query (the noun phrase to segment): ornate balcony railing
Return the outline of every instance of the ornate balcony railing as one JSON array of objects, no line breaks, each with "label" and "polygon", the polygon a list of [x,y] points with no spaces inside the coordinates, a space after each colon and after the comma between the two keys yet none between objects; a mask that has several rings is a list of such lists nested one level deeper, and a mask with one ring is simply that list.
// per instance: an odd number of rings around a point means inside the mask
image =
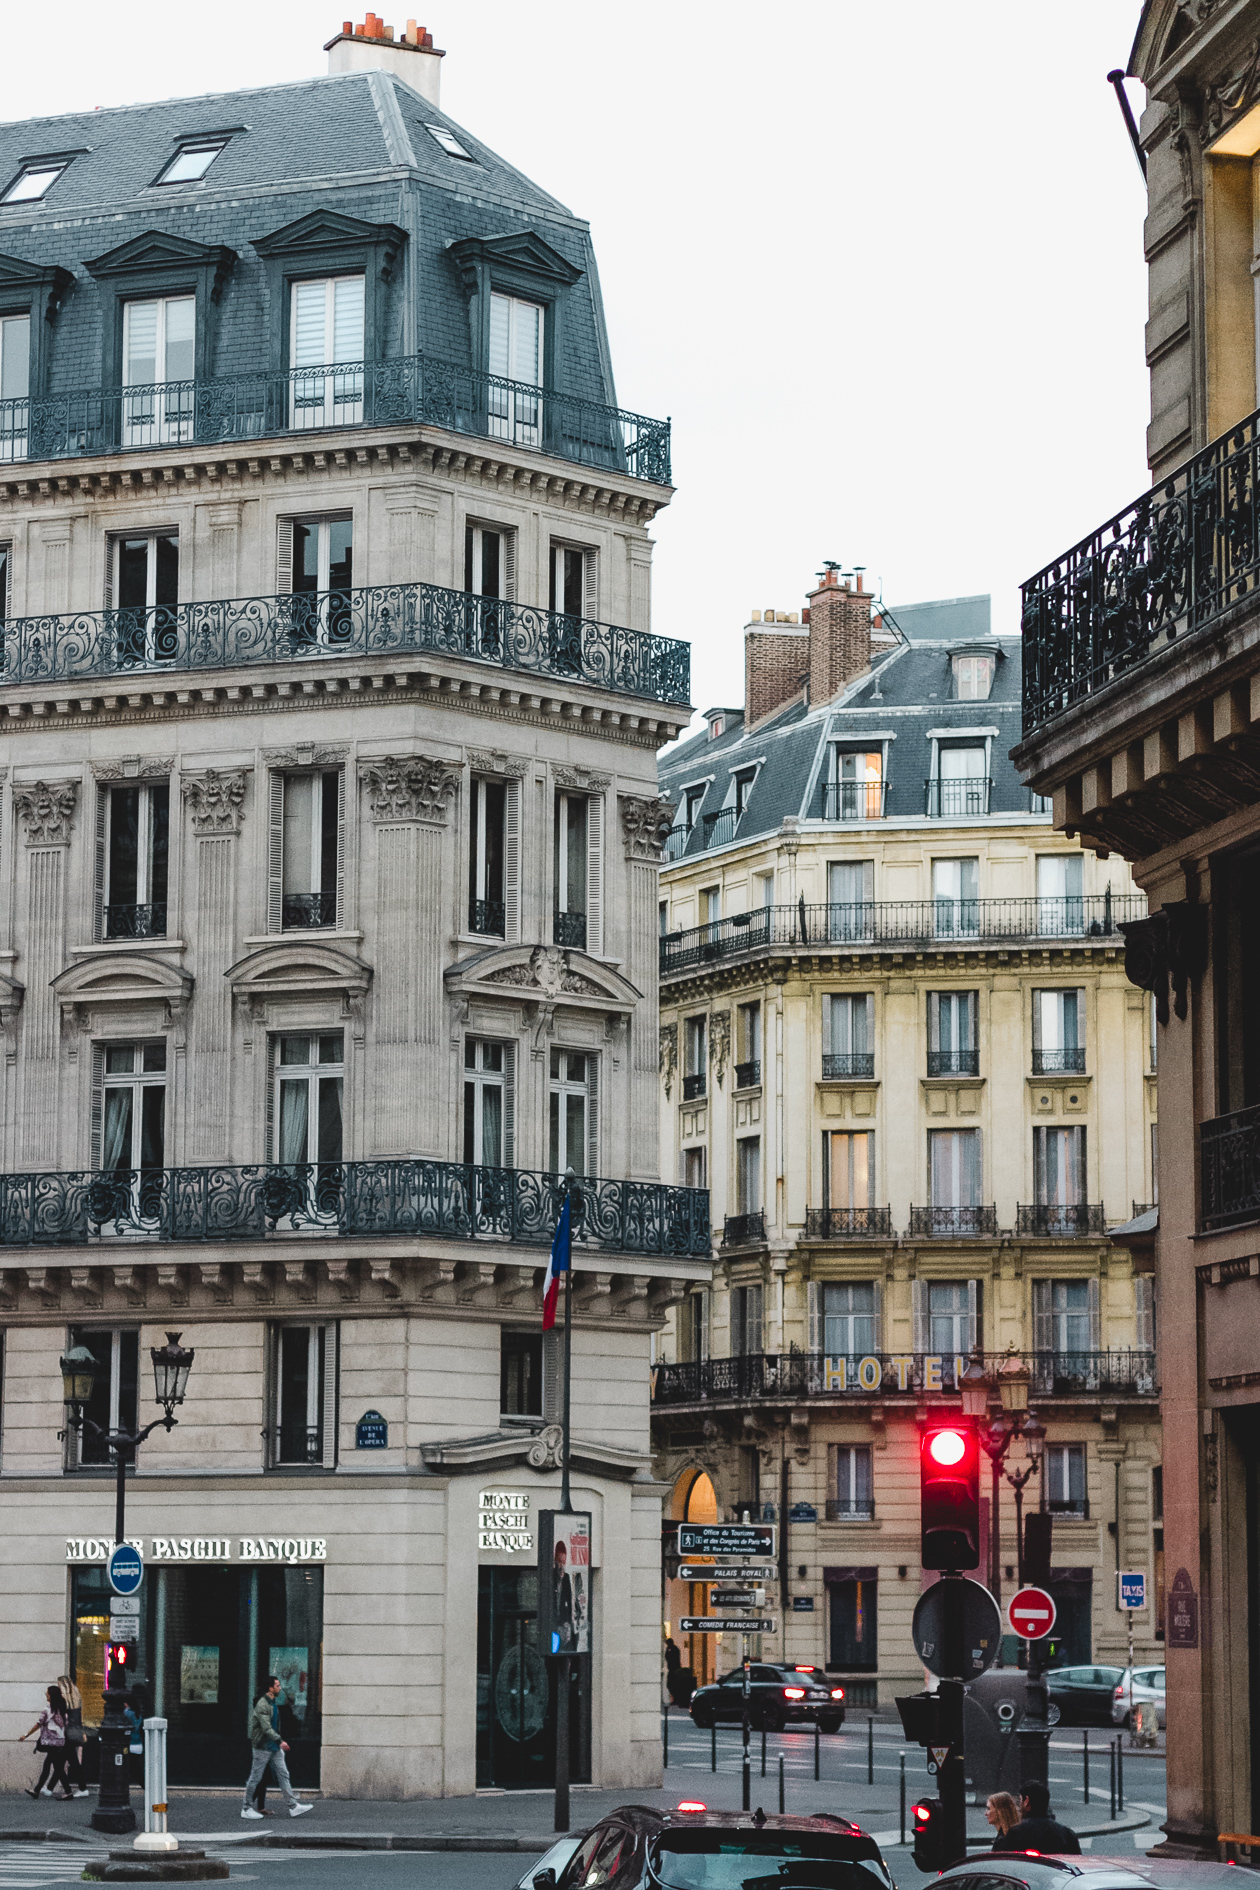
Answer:
[{"label": "ornate balcony railing", "polygon": [[1253,413],[1023,584],[1023,724],[1026,735],[1179,639],[1213,621],[1239,600],[1254,594],[1260,573],[1260,413]]},{"label": "ornate balcony railing", "polygon": [[1016,1233],[1038,1236],[1060,1237],[1097,1236],[1106,1233],[1105,1211],[1102,1203],[1078,1203],[1074,1204],[1022,1204],[1017,1207]]},{"label": "ornate balcony railing", "polygon": [[706,1095],[707,1089],[707,1082],[706,1073],[702,1071],[695,1073],[684,1075],[682,1082],[682,1095],[684,1101],[696,1100]]},{"label": "ornate balcony railing", "polygon": [[474,897],[469,900],[469,929],[472,933],[501,938],[505,937],[506,907],[503,902],[479,899]]},{"label": "ornate balcony railing", "polygon": [[1034,1048],[1032,1055],[1032,1074],[1039,1075],[1085,1073],[1085,1049],[1083,1045],[1063,1048]]},{"label": "ornate balcony railing", "polygon": [[993,782],[984,778],[963,777],[959,778],[930,778],[925,782],[926,804],[925,812],[928,817],[944,819],[981,817],[988,814]]},{"label": "ornate balcony railing", "polygon": [[754,1058],[735,1063],[735,1081],[737,1090],[757,1086],[761,1081],[761,1058]]},{"label": "ornate balcony railing", "polygon": [[1209,1230],[1260,1219],[1260,1106],[1254,1106],[1203,1122],[1200,1127],[1201,1198],[1200,1221],[1202,1229]]},{"label": "ornate balcony railing", "polygon": [[689,646],[631,629],[423,583],[409,583],[326,593],[298,593],[187,603],[161,610],[117,609],[9,619],[0,626],[3,648],[0,683],[45,684],[122,676],[159,685],[166,673],[305,661],[328,656],[391,657],[433,652],[522,671],[550,675],[668,703],[686,704],[689,690]]},{"label": "ornate balcony railing", "polygon": [[892,1238],[891,1207],[807,1208],[805,1228],[806,1237],[829,1240],[850,1239],[882,1239]]},{"label": "ornate balcony railing", "polygon": [[979,1075],[979,1052],[977,1047],[927,1050],[927,1076],[932,1077],[955,1075]]},{"label": "ornate balcony railing", "polygon": [[283,930],[327,929],[336,925],[337,896],[335,891],[321,891],[304,894],[284,894],[281,901]]},{"label": "ornate balcony railing", "polygon": [[587,913],[564,911],[556,909],[553,914],[553,938],[556,945],[585,951],[587,942]]},{"label": "ornate balcony railing", "polygon": [[272,1462],[275,1467],[287,1465],[320,1464],[323,1459],[324,1450],[322,1426],[289,1421],[280,1424],[271,1434],[273,1450]]},{"label": "ornate balcony railing", "polygon": [[110,903],[104,906],[104,931],[106,939],[139,938],[161,938],[167,935],[167,902],[161,901],[145,904]]},{"label": "ornate balcony railing", "polygon": [[661,486],[671,483],[671,427],[664,421],[420,355],[374,362],[335,364],[205,381],[176,381],[114,389],[93,388],[0,401],[0,464],[93,455],[135,449],[204,447],[350,427],[425,424],[551,455],[610,473],[626,474]]},{"label": "ornate balcony railing", "polygon": [[874,1052],[823,1052],[821,1062],[822,1081],[830,1081],[848,1079],[872,1079],[874,1075]]},{"label": "ornate balcony railing", "polygon": [[[775,1355],[758,1353],[656,1366],[652,1394],[655,1407],[704,1403],[740,1404],[760,1400],[909,1396],[938,1391],[957,1396],[959,1376],[969,1361],[964,1355],[795,1352]],[[1082,1352],[1027,1351],[1023,1356],[1031,1371],[1030,1394],[1035,1397],[1121,1395],[1153,1397],[1156,1391],[1155,1353],[1142,1349]],[[1007,1360],[1009,1353],[982,1354],[986,1369],[993,1372]]]},{"label": "ornate balcony railing", "polygon": [[738,1215],[729,1215],[725,1217],[722,1240],[722,1247],[762,1242],[766,1239],[764,1212],[759,1211]]},{"label": "ornate balcony railing", "polygon": [[734,838],[743,811],[732,806],[702,815],[702,843],[705,850],[725,844]]},{"label": "ornate balcony railing", "polygon": [[956,1206],[912,1206],[910,1210],[909,1236],[913,1238],[965,1238],[997,1235],[998,1229],[996,1205]]},{"label": "ornate balcony railing", "polygon": [[1121,923],[1146,916],[1145,896],[1105,894],[1087,897],[954,900],[940,899],[832,904],[769,905],[660,937],[660,974],[675,973],[737,957],[778,950],[842,950],[948,946],[1011,941],[1107,938],[1122,944]]},{"label": "ornate balcony railing", "polygon": [[879,819],[884,815],[887,781],[839,781],[823,783],[822,818],[831,821],[857,821]]},{"label": "ornate balcony railing", "polygon": [[[216,1242],[290,1236],[406,1236],[519,1243],[543,1248],[550,1244],[562,1198],[560,1181],[547,1173],[420,1159],[385,1159],[342,1163],[225,1165],[139,1170],[9,1173],[0,1175],[0,1247],[63,1246],[142,1239],[159,1242]],[[583,1178],[584,1212],[572,1236],[578,1247],[614,1252],[706,1257],[710,1250],[708,1192],[653,1182]]]}]

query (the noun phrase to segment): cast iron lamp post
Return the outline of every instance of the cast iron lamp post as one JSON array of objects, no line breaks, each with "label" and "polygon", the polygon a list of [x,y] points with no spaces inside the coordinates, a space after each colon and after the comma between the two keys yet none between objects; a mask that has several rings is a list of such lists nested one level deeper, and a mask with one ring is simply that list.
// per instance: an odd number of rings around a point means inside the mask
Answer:
[{"label": "cast iron lamp post", "polygon": [[[125,1542],[125,1481],[127,1458],[160,1424],[169,1432],[177,1422],[173,1409],[184,1401],[188,1376],[195,1354],[179,1345],[180,1333],[168,1333],[165,1347],[151,1348],[156,1400],[165,1414],[139,1431],[103,1428],[85,1415],[102,1368],[85,1346],[75,1346],[60,1361],[68,1426],[81,1436],[85,1432],[103,1440],[116,1463],[116,1498],[115,1545]],[[135,1829],[136,1819],[131,1807],[128,1758],[129,1735],[124,1713],[127,1702],[127,1677],[124,1664],[109,1658],[105,1686],[105,1717],[100,1732],[101,1764],[98,1804],[91,1817],[92,1828],[119,1835]]]}]

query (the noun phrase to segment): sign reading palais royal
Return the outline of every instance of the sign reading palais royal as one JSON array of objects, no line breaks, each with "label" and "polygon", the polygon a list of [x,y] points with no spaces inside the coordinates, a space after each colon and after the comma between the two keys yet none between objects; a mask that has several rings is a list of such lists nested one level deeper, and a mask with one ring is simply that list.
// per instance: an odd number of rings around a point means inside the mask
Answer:
[{"label": "sign reading palais royal", "polygon": [[[199,1537],[154,1537],[147,1539],[136,1537],[126,1539],[142,1556],[147,1563],[157,1564],[189,1560],[196,1561],[254,1563],[267,1562],[306,1563],[327,1560],[327,1538]],[[66,1539],[66,1561],[70,1563],[105,1563],[114,1545],[113,1538],[87,1537]]]}]

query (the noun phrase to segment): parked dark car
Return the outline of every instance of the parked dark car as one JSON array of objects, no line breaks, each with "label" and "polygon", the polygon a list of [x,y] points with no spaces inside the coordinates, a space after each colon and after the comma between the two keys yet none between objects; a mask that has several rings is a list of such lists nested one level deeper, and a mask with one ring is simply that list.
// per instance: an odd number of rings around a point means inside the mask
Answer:
[{"label": "parked dark car", "polygon": [[1050,1702],[1059,1706],[1061,1723],[1080,1725],[1089,1724],[1110,1725],[1112,1718],[1112,1707],[1116,1686],[1124,1679],[1124,1670],[1111,1666],[1088,1665],[1053,1669],[1045,1675]]},{"label": "parked dark car", "polygon": [[[750,1679],[750,1720],[758,1730],[779,1731],[788,1723],[817,1723],[821,1731],[829,1733],[839,1730],[844,1718],[844,1688],[813,1667],[753,1662]],[[743,1715],[743,1670],[741,1665],[715,1683],[697,1689],[690,1704],[695,1726],[707,1729],[717,1723],[740,1723]]]},{"label": "parked dark car", "polygon": [[649,1890],[740,1890],[748,1877],[807,1890],[895,1890],[877,1843],[855,1825],[835,1816],[794,1817],[753,1812],[711,1812],[700,1802],[683,1800],[673,1812],[629,1804],[614,1810],[583,1836],[572,1856],[558,1868],[546,1861],[556,1855],[554,1850],[522,1879],[521,1890]]}]

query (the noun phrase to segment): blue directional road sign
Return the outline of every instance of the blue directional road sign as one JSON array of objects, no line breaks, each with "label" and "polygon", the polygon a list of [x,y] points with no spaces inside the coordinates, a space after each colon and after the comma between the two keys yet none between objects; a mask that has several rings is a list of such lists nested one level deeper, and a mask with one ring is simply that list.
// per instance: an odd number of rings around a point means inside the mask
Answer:
[{"label": "blue directional road sign", "polygon": [[124,1542],[116,1545],[110,1553],[107,1564],[107,1573],[114,1592],[120,1595],[132,1595],[138,1591],[143,1577],[143,1561],[140,1552],[130,1544]]},{"label": "blue directional road sign", "polygon": [[1135,1610],[1144,1609],[1147,1604],[1145,1571],[1122,1571],[1118,1572],[1119,1607],[1124,1610]]}]

